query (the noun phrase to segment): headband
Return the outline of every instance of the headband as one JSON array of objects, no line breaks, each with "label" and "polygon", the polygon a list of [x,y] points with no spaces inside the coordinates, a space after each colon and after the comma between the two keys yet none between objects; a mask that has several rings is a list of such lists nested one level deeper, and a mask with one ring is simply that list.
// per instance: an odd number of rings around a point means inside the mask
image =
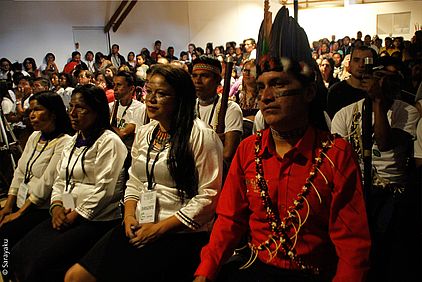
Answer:
[{"label": "headband", "polygon": [[218,67],[203,63],[198,63],[193,66],[193,71],[200,70],[209,71],[218,75],[221,76],[221,75],[220,71]]}]

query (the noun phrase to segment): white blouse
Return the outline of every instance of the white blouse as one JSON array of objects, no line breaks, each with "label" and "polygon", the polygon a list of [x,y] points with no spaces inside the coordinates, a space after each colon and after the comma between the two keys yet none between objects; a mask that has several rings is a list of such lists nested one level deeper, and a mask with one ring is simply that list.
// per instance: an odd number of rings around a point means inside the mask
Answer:
[{"label": "white blouse", "polygon": [[27,174],[30,178],[27,184],[29,188],[29,200],[34,204],[42,208],[49,208],[49,200],[52,190],[52,186],[57,175],[57,165],[60,159],[64,147],[72,138],[68,135],[63,135],[48,142],[48,144],[42,144],[38,143],[41,136],[41,131],[35,131],[29,137],[18,163],[8,194],[11,195],[17,196],[20,185],[24,182],[25,175],[27,164],[28,166],[28,170]]},{"label": "white blouse", "polygon": [[[59,174],[53,186],[51,201],[62,201],[62,194],[69,191],[72,195],[75,203],[75,211],[84,218],[94,221],[104,221],[117,219],[121,217],[119,206],[122,191],[116,190],[116,183],[124,163],[127,153],[126,147],[117,134],[107,129],[95,142],[88,150],[86,146],[79,147],[75,147],[75,143],[77,138],[77,133],[64,149],[62,155],[61,162],[58,167]],[[68,171],[69,179],[69,184],[66,188],[66,171]],[[82,155],[86,151],[83,162],[84,172],[82,166]]]},{"label": "white blouse", "polygon": [[[174,215],[185,225],[195,232],[200,231],[211,231],[217,201],[222,184],[223,146],[217,134],[204,123],[200,119],[195,119],[191,134],[190,141],[198,175],[198,194],[190,199],[186,199],[183,204],[178,196],[178,192],[175,181],[171,178],[167,163],[170,145],[160,153],[153,170],[154,180],[153,188],[157,193],[156,216],[155,214],[156,223]],[[130,200],[139,200],[142,193],[148,192],[148,183],[146,169],[147,151],[152,138],[152,134],[155,128],[159,126],[157,121],[151,121],[150,123],[143,126],[138,129],[132,149],[132,164],[129,170],[129,177],[125,194],[125,201]],[[158,152],[151,152],[150,162],[148,168],[151,169],[152,164]]]}]

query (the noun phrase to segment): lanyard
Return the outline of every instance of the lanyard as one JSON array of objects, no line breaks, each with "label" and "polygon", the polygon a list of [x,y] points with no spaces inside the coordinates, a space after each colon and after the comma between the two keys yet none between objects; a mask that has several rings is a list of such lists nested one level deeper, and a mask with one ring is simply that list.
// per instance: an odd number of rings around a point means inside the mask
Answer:
[{"label": "lanyard", "polygon": [[41,135],[39,139],[40,140],[38,140],[30,157],[26,165],[26,167],[24,177],[24,183],[27,184],[30,180],[32,177],[32,168],[34,164],[44,151],[46,148],[49,142],[49,140],[47,140],[37,157],[31,162],[31,161],[34,156],[39,142],[40,142],[41,138]]},{"label": "lanyard", "polygon": [[[66,182],[65,191],[67,191],[72,192],[70,191],[74,188],[72,187],[69,188],[70,181],[73,175],[74,169],[78,160],[80,156],[84,154],[84,153],[88,148],[89,147],[85,147],[81,153],[77,156],[75,161],[71,169],[70,174],[69,171],[70,162],[72,158],[72,157],[77,146],[77,141],[76,141],[70,153],[68,161],[66,168]],[[76,137],[79,138],[79,137],[80,136]]]},{"label": "lanyard", "polygon": [[[154,169],[155,165],[158,160],[160,153],[164,151],[166,147],[166,145],[168,141],[165,142],[157,153],[151,167],[151,173],[149,170],[150,155],[152,150],[154,146],[154,141],[156,136],[158,132],[159,126],[157,126],[154,130],[152,134],[152,137],[150,143],[148,147],[146,165],[146,172],[148,183],[148,190],[152,190],[153,188],[154,173]],[[154,183],[154,187],[155,185],[157,183]]]},{"label": "lanyard", "polygon": [[123,119],[126,114],[127,111],[130,106],[131,106],[133,99],[131,99],[129,103],[126,107],[124,111],[123,112],[118,125],[118,128],[121,128],[122,124],[123,126],[124,119]]},{"label": "lanyard", "polygon": [[[219,99],[218,95],[213,104],[213,105],[210,117],[208,123],[211,127],[212,126],[211,124],[213,117],[215,109]],[[200,115],[200,111],[199,100],[197,103],[197,114],[199,119],[201,119]]]}]

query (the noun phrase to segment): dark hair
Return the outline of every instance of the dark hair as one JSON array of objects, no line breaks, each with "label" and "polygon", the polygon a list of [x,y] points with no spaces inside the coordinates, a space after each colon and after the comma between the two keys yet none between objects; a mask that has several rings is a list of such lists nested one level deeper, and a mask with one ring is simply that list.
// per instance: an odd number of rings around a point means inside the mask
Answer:
[{"label": "dark hair", "polygon": [[76,56],[79,55],[81,55],[79,51],[73,51],[71,55],[72,59]]},{"label": "dark hair", "polygon": [[52,56],[54,59],[55,61],[55,55],[52,53],[50,52],[46,54],[44,58],[46,63],[47,63],[48,59],[47,61],[47,57]]},{"label": "dark hair", "polygon": [[156,40],[154,44],[154,46],[158,44],[159,44],[163,43],[159,40]]},{"label": "dark hair", "polygon": [[106,95],[103,89],[94,85],[89,84],[77,86],[72,92],[72,96],[78,94],[82,95],[84,102],[91,110],[96,112],[96,119],[91,129],[90,130],[90,134],[87,139],[87,145],[86,149],[83,154],[81,160],[83,172],[86,174],[83,163],[87,151],[96,141],[102,134],[106,129],[110,130],[114,132],[110,124],[110,115],[108,103]]},{"label": "dark hair", "polygon": [[373,59],[373,63],[374,65],[378,65],[378,55],[374,49],[368,46],[364,45],[357,47],[352,49],[351,54],[351,60],[353,57],[353,53],[358,50],[361,51],[370,51],[372,54]]},{"label": "dark hair", "polygon": [[152,67],[150,77],[157,75],[163,76],[165,80],[172,88],[175,92],[175,106],[176,108],[170,131],[171,137],[170,141],[172,145],[169,154],[167,164],[171,175],[177,186],[179,196],[183,201],[186,195],[190,199],[198,193],[198,175],[191,146],[189,141],[194,120],[196,117],[195,111],[196,97],[194,84],[189,74],[183,68],[169,64],[167,65],[156,65]]},{"label": "dark hair", "polygon": [[85,60],[87,60],[87,55],[90,54],[94,57],[94,55],[93,51],[87,51],[85,55]]},{"label": "dark hair", "polygon": [[133,51],[130,51],[127,56],[127,60],[129,60],[129,56],[132,54],[136,59],[135,54]]},{"label": "dark hair", "polygon": [[9,93],[9,89],[11,89],[11,84],[10,82],[5,80],[1,80],[0,83],[0,109],[1,107],[1,103],[4,97],[5,97],[11,100],[12,102],[12,99]]},{"label": "dark hair", "polygon": [[214,57],[211,57],[203,55],[196,58],[192,63],[193,68],[195,65],[199,63],[206,64],[212,66],[217,67],[220,73],[220,80],[221,78],[222,66],[219,60]]},{"label": "dark hair", "polygon": [[95,55],[95,63],[99,64],[101,63],[100,60],[102,58],[104,58],[104,54],[100,52],[96,52]]},{"label": "dark hair", "polygon": [[54,114],[55,118],[55,128],[54,132],[47,135],[47,139],[51,140],[63,134],[73,134],[73,132],[70,121],[69,117],[62,99],[58,94],[52,91],[43,91],[33,95],[29,98],[29,102],[35,100],[44,107],[52,114]]},{"label": "dark hair", "polygon": [[113,43],[112,48],[115,47],[117,47],[119,50],[119,45],[118,44],[114,44]]},{"label": "dark hair", "polygon": [[199,47],[198,46],[195,50],[199,56],[201,55],[205,55],[203,54],[205,53],[203,48]]},{"label": "dark hair", "polygon": [[34,58],[30,57],[26,58],[25,58],[23,62],[23,66],[25,71],[27,71],[26,64],[28,62],[32,64],[32,69],[35,70],[37,69],[37,66],[35,61]]},{"label": "dark hair", "polygon": [[132,74],[126,71],[120,71],[114,76],[124,77],[125,80],[128,86],[133,86],[134,84],[134,78]]},{"label": "dark hair", "polygon": [[106,75],[102,72],[96,72],[95,75],[95,79],[98,80],[98,76],[101,75],[103,76],[105,80],[107,90],[108,89],[113,89],[114,87],[114,85],[113,78],[112,78],[108,76],[104,76]]},{"label": "dark hair", "polygon": [[50,88],[50,80],[46,78],[42,77],[37,77],[39,78],[36,78],[32,81],[35,82],[40,82],[40,83],[43,87],[47,87]]},{"label": "dark hair", "polygon": [[59,80],[60,78],[60,77],[64,76],[66,78],[67,86],[68,87],[73,87],[74,85],[74,81],[73,76],[72,76],[68,73],[62,72],[58,74]]}]

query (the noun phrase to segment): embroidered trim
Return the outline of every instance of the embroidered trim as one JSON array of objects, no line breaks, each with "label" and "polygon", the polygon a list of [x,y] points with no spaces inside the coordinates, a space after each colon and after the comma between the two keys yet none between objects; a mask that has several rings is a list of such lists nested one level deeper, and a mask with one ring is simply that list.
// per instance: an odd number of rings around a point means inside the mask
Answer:
[{"label": "embroidered trim", "polygon": [[203,63],[198,63],[193,66],[193,72],[197,70],[203,70],[212,72],[220,76],[221,76],[221,73],[218,67]]},{"label": "embroidered trim", "polygon": [[[270,198],[267,184],[264,175],[262,159],[259,155],[261,149],[262,131],[258,131],[256,134],[255,148],[256,176],[261,198],[267,214],[267,220],[272,233],[266,241],[257,246],[249,242],[249,247],[251,250],[251,255],[247,263],[240,268],[245,269],[254,263],[260,251],[266,250],[269,255],[269,261],[276,257],[280,250],[285,257],[288,258],[300,268],[300,269],[310,271],[315,274],[319,274],[319,269],[310,265],[304,263],[303,261],[296,253],[295,247],[297,242],[299,232],[302,226],[306,223],[309,213],[310,205],[306,198],[313,189],[317,195],[321,204],[322,202],[321,197],[313,182],[319,172],[327,183],[327,179],[323,174],[319,168],[325,159],[329,159],[331,166],[333,163],[327,155],[328,150],[332,147],[333,143],[330,139],[326,142],[322,142],[322,147],[319,152],[318,156],[314,158],[311,170],[301,191],[293,201],[293,205],[289,206],[287,210],[288,216],[281,219]],[[307,212],[306,216],[303,220],[298,212],[306,205]],[[274,243],[275,249],[271,251],[270,246]],[[289,232],[293,230],[294,234],[290,237]]]}]

